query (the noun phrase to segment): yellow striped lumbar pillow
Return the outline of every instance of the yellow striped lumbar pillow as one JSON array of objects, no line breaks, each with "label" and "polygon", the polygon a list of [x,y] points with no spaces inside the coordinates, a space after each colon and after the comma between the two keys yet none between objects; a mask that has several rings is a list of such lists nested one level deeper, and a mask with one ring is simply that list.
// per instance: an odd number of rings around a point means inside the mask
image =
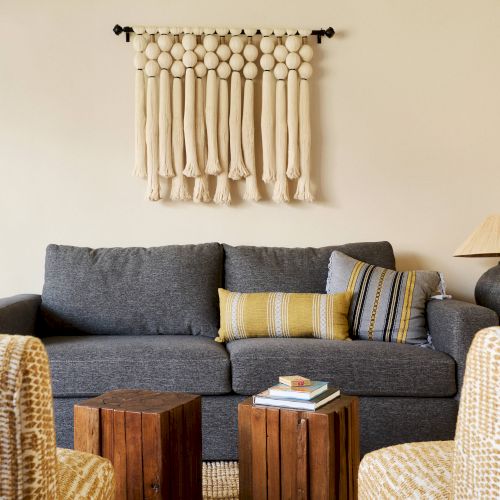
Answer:
[{"label": "yellow striped lumbar pillow", "polygon": [[219,336],[214,340],[221,342],[253,337],[310,337],[326,339],[344,340],[348,338],[348,315],[351,297],[351,292],[331,294],[266,292],[268,293],[247,293],[231,292],[224,289],[219,289],[220,309],[220,323]]}]

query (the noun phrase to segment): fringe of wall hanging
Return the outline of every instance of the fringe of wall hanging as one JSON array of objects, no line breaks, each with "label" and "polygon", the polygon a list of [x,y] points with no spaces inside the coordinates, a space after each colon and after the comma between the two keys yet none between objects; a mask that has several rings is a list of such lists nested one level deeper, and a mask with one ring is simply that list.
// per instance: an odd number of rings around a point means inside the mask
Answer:
[{"label": "fringe of wall hanging", "polygon": [[[114,30],[116,34],[124,31],[133,37],[135,76],[135,151],[134,174],[147,179],[147,199],[154,201],[164,198],[231,204],[231,183],[241,180],[245,183],[244,200],[255,201],[262,200],[258,179],[273,184],[272,199],[278,203],[288,202],[290,198],[310,202],[314,200],[311,184],[311,135],[309,81],[312,75],[313,50],[309,42],[310,35],[333,37],[334,30],[270,29],[235,29],[143,27],[122,28],[117,25]],[[256,165],[255,136],[255,83],[260,71],[262,76],[262,98],[259,125],[262,149],[262,165]],[[210,193],[209,177],[216,177],[214,193]],[[291,183],[296,184],[294,191],[290,191]]]}]

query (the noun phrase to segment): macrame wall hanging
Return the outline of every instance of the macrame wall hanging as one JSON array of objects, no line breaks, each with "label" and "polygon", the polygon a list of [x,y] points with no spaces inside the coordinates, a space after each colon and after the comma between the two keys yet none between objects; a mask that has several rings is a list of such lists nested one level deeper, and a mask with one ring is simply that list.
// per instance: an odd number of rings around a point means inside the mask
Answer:
[{"label": "macrame wall hanging", "polygon": [[[134,175],[147,179],[147,198],[154,201],[164,198],[223,204],[231,204],[231,183],[241,181],[245,183],[244,200],[256,201],[263,199],[258,181],[273,185],[272,198],[277,203],[289,202],[291,198],[312,203],[314,199],[311,187],[311,133],[309,80],[312,75],[313,48],[310,43],[311,34],[316,36],[319,44],[324,36],[331,38],[335,30],[278,29],[254,29],[147,27],[136,26],[123,28],[117,24],[113,31],[118,35],[125,32],[127,41],[133,40],[135,73],[135,154]],[[255,82],[260,81],[262,86],[260,110],[255,110]],[[260,155],[255,152],[255,134],[261,132],[262,151]],[[262,165],[257,165],[256,157],[262,157]],[[216,177],[214,184],[209,181],[210,177]],[[260,121],[256,117],[256,111],[260,111]]]}]

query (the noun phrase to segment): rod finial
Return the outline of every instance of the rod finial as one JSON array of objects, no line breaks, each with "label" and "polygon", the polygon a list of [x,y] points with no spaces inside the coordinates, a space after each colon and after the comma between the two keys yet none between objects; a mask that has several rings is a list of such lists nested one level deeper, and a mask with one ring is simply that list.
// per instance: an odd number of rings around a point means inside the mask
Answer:
[{"label": "rod finial", "polygon": [[124,31],[122,27],[118,24],[116,24],[113,28],[113,32],[118,36]]},{"label": "rod finial", "polygon": [[325,36],[329,37],[327,38],[332,38],[335,34],[335,29],[334,31],[333,27],[328,27],[325,31]]}]

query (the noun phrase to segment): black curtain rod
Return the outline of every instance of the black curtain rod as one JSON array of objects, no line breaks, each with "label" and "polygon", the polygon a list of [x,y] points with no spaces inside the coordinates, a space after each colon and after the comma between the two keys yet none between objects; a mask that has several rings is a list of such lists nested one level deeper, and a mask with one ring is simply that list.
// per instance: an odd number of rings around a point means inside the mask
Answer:
[{"label": "black curtain rod", "polygon": [[[335,35],[335,30],[331,27],[325,29],[320,29],[312,30],[311,34],[317,36],[317,42],[320,43],[323,36],[326,36],[327,38],[331,38]],[[123,32],[126,36],[126,42],[130,42],[130,35],[133,31],[133,27],[127,26],[123,27],[117,24],[113,27],[113,32],[118,36]],[[257,30],[256,32],[257,36],[261,34],[261,30]],[[242,30],[241,34],[244,34],[244,31]]]}]

